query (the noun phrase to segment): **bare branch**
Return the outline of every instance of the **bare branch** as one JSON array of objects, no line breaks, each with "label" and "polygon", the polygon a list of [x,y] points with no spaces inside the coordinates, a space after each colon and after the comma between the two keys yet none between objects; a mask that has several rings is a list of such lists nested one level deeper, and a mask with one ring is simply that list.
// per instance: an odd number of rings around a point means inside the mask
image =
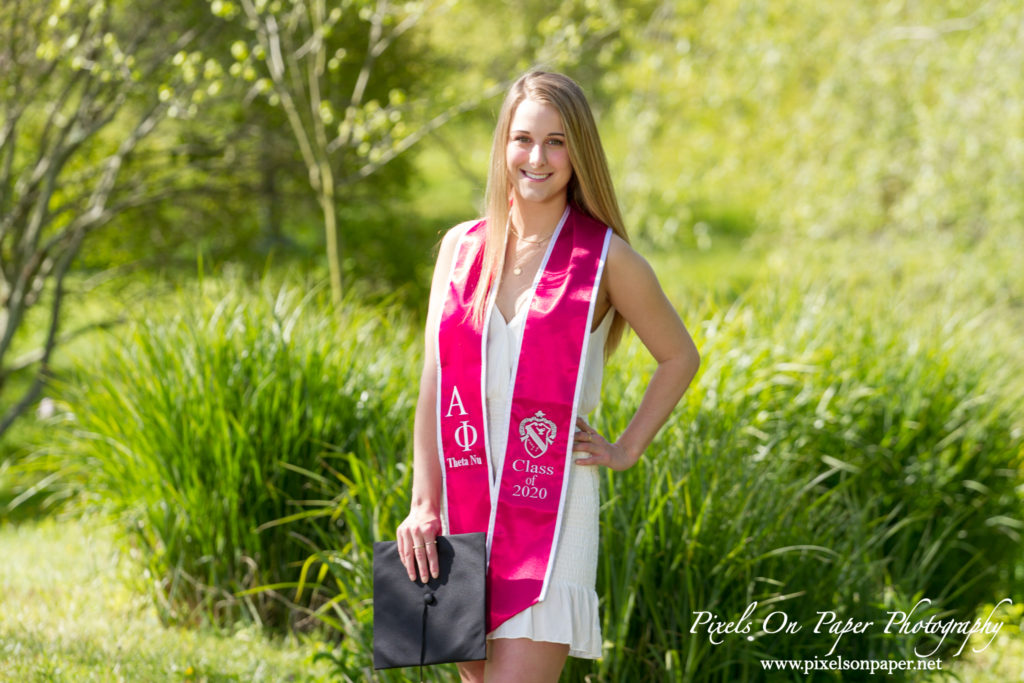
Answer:
[{"label": "bare branch", "polygon": [[[321,42],[313,56],[315,58],[307,61],[307,78],[309,98],[309,111],[316,139],[318,149],[323,150],[327,147],[326,133],[320,110],[322,103],[322,97],[320,89],[320,82],[325,70],[326,55]],[[322,41],[323,24],[325,11],[323,0],[312,0],[313,4],[311,12],[312,33]],[[326,179],[323,187],[327,187]]]},{"label": "bare branch", "polygon": [[[18,97],[14,104],[3,103],[2,169],[4,173],[0,220],[0,257],[3,261],[0,295],[0,360],[8,354],[14,337],[31,309],[38,305],[50,282],[54,283],[52,302],[48,305],[49,324],[42,347],[15,360],[13,365],[0,366],[0,385],[12,373],[35,367],[32,384],[0,419],[0,435],[36,399],[50,372],[49,363],[54,348],[71,337],[59,333],[65,278],[87,235],[112,220],[121,211],[158,200],[167,193],[144,191],[125,194],[118,181],[125,162],[165,115],[168,107],[151,93],[152,101],[114,151],[87,176],[84,168],[67,178],[64,171],[70,160],[107,125],[113,122],[139,87],[128,64],[116,66],[112,80],[90,70],[73,69],[67,54],[44,64],[30,58],[5,85]],[[106,53],[99,41],[114,20],[108,11],[96,21],[81,14],[74,15],[80,56],[101,59]],[[43,107],[46,117],[28,160],[16,153],[21,114]],[[45,105],[46,93],[31,93],[28,82],[41,68],[43,75],[58,74],[62,80],[58,88],[50,88],[51,104]],[[153,75],[167,68],[166,55],[147,54],[143,84],[153,82]],[[157,51],[174,50],[190,42],[200,30],[193,28]],[[142,30],[128,40],[133,56],[151,36]],[[72,216],[63,230],[54,220]],[[51,208],[59,191],[63,201],[57,209]],[[114,202],[115,189],[122,197]]]},{"label": "bare branch", "polygon": [[261,32],[261,38],[265,38],[267,44],[265,48],[270,56],[268,63],[272,79],[275,84],[275,91],[280,98],[282,105],[290,124],[301,154],[309,172],[309,177],[314,190],[319,192],[320,178],[315,172],[318,161],[300,114],[288,88],[284,86],[285,72],[285,67],[281,52],[280,36],[275,19],[270,15],[264,25],[265,33]]},{"label": "bare branch", "polygon": [[364,61],[356,80],[350,100],[350,107],[357,107],[361,105],[374,63],[376,59],[375,47],[381,40],[384,11],[386,0],[378,0],[376,10],[372,13],[370,21],[370,32],[367,51],[364,57]]},{"label": "bare branch", "polygon": [[428,134],[437,141],[436,149],[447,156],[450,162],[466,182],[472,185],[476,185],[480,180],[479,174],[475,169],[471,169],[467,166],[458,146],[445,137],[440,128],[436,128]]},{"label": "bare branch", "polygon": [[991,2],[987,2],[969,15],[962,17],[947,19],[939,22],[933,26],[926,25],[912,26],[896,26],[880,33],[878,37],[879,42],[910,40],[933,41],[941,38],[948,34],[973,30],[983,21],[989,10]]},{"label": "bare branch", "polygon": [[391,31],[374,45],[372,47],[374,58],[380,57],[394,41],[417,24],[427,12],[423,8],[418,11],[412,13],[404,19]]},{"label": "bare branch", "polygon": [[444,125],[453,118],[464,112],[474,109],[482,102],[503,92],[512,84],[510,80],[495,85],[489,88],[476,98],[466,101],[439,114],[416,130],[415,132],[404,138],[378,160],[362,166],[356,173],[346,177],[342,180],[342,184],[351,184],[371,175],[410,148],[427,135]]},{"label": "bare branch", "polygon": [[[85,79],[95,80],[90,72],[85,69],[73,70],[73,74],[55,100],[48,104],[49,113],[41,135],[39,145],[40,151],[39,158],[44,158],[50,148],[49,141],[55,127],[65,130],[70,129],[77,121],[82,112],[82,106],[76,107],[69,120],[58,123],[65,116],[63,110],[71,95]],[[85,45],[93,38],[89,35],[94,23],[91,19],[83,24],[75,37],[77,45]],[[54,66],[65,57],[59,56],[53,60]],[[97,49],[93,45],[93,50]]]},{"label": "bare branch", "polygon": [[[149,133],[161,117],[165,106],[159,102],[141,119],[132,132],[121,144],[115,154],[108,158],[104,171],[91,196],[87,208],[73,220],[66,230],[59,235],[58,239],[67,241],[68,245],[61,251],[58,264],[74,257],[84,235],[109,222],[115,216],[106,205],[125,158],[129,155],[141,139]],[[32,287],[38,288],[38,270],[43,265],[46,251],[36,250],[26,255],[27,265],[19,275],[8,302],[6,327],[0,340],[0,359],[9,350],[14,334],[23,319],[24,314],[33,302]],[[55,248],[57,243],[52,241],[47,248]],[[62,273],[58,269],[56,277],[63,278]]]},{"label": "bare branch", "polygon": [[[120,316],[87,324],[72,331],[59,336],[56,340],[56,346],[62,346],[79,337],[90,332],[109,329],[128,322],[128,317]],[[11,376],[43,361],[45,357],[45,348],[39,348],[23,354],[11,362],[8,367],[2,369],[2,375]]]},{"label": "bare branch", "polygon": [[50,317],[48,333],[38,363],[40,367],[30,386],[16,403],[10,407],[0,420],[0,434],[4,433],[19,415],[23,413],[38,397],[44,383],[49,376],[49,361],[56,344],[60,321],[60,312],[64,294],[64,280],[71,263],[85,233],[79,233],[75,244],[64,253],[57,268],[54,296],[50,309]]},{"label": "bare branch", "polygon": [[164,104],[156,102],[139,121],[131,133],[123,140],[115,154],[108,158],[105,170],[91,196],[88,209],[71,223],[71,229],[86,231],[94,229],[99,224],[108,222],[112,214],[107,208],[107,202],[115,184],[116,179],[125,160],[132,152],[140,141],[151,132],[163,115],[166,109]]},{"label": "bare branch", "polygon": [[[74,116],[71,122],[61,128],[57,139],[50,148],[40,148],[35,163],[27,178],[23,174],[14,187],[19,196],[19,205],[3,219],[2,227],[5,231],[16,221],[20,221],[27,217],[28,222],[20,237],[19,246],[23,259],[27,259],[37,244],[42,227],[47,224],[49,200],[56,186],[57,179],[67,162],[84,142],[109,123],[128,97],[122,92],[105,110],[93,107],[94,88],[97,82],[96,78],[87,78]],[[90,108],[95,108],[94,119],[83,128],[79,121],[82,112]]]}]

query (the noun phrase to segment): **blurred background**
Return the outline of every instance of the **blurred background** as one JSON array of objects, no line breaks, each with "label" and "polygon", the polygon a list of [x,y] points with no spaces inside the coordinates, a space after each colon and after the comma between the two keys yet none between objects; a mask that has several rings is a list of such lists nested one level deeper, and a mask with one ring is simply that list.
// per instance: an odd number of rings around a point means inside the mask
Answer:
[{"label": "blurred background", "polygon": [[[743,0],[611,1],[184,0],[180,2],[5,0],[0,10],[0,602],[0,677],[39,680],[369,680],[372,629],[371,544],[392,537],[409,504],[412,423],[428,289],[437,245],[449,226],[480,215],[494,122],[506,87],[534,64],[565,72],[581,84],[591,99],[631,238],[655,269],[703,353],[702,370],[672,419],[637,468],[602,479],[602,544],[599,578],[606,655],[597,662],[570,661],[563,680],[617,681],[856,680],[836,673],[772,677],[761,660],[825,658],[833,639],[809,632],[820,610],[878,623],[928,597],[921,619],[994,619],[1005,625],[996,640],[955,641],[870,631],[841,641],[845,659],[943,659],[943,672],[899,674],[907,680],[1024,680],[1022,520],[1024,273],[1024,12],[1016,2]],[[592,418],[610,436],[625,427],[653,367],[636,338],[629,338],[606,369],[605,403]],[[758,619],[777,609],[807,626],[800,634],[756,634],[715,645],[690,632],[695,610],[735,620],[756,600]]]}]

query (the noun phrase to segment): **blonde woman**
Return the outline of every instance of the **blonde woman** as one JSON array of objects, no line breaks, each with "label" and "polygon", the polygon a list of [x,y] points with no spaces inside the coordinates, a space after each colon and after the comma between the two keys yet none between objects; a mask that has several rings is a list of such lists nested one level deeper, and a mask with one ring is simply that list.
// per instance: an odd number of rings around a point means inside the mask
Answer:
[{"label": "blonde woman", "polygon": [[[411,579],[437,574],[436,535],[484,530],[488,535],[488,660],[459,664],[462,681],[557,681],[567,656],[599,658],[602,643],[595,585],[598,550],[598,466],[623,471],[637,462],[693,379],[700,361],[696,347],[646,261],[630,247],[593,117],[581,87],[564,75],[537,71],[521,76],[507,93],[494,134],[484,219],[456,225],[443,239],[432,282],[425,338],[425,358],[415,419],[413,493],[410,513],[397,530],[398,549]],[[615,349],[628,323],[648,350],[657,366],[628,427],[614,439],[596,432],[583,418],[598,405],[604,358]]]}]

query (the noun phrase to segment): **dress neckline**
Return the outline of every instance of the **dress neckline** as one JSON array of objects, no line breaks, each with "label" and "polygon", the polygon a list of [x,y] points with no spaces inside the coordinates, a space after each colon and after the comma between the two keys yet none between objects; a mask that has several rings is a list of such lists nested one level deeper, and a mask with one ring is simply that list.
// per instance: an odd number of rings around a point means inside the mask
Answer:
[{"label": "dress neckline", "polygon": [[495,302],[493,309],[506,327],[510,327],[528,310],[529,306],[520,306],[518,311],[513,315],[511,319],[507,319]]},{"label": "dress neckline", "polygon": [[[506,320],[503,314],[495,303],[492,315],[496,315],[496,318],[501,321],[506,329],[511,328],[528,310],[528,306],[523,306],[513,316],[510,320]],[[610,320],[613,316],[614,312],[613,308],[610,307],[605,313],[600,323],[590,331],[591,335],[597,334]]]}]

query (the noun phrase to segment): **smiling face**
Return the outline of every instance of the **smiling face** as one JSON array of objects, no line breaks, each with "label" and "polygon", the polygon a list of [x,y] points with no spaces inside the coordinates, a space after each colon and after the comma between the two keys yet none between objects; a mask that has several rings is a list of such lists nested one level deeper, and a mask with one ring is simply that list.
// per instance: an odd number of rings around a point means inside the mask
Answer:
[{"label": "smiling face", "polygon": [[531,99],[524,99],[517,107],[511,121],[506,150],[506,163],[516,202],[559,202],[564,204],[566,200],[566,190],[573,173],[568,151],[566,137],[560,116],[554,107],[546,103]]}]

